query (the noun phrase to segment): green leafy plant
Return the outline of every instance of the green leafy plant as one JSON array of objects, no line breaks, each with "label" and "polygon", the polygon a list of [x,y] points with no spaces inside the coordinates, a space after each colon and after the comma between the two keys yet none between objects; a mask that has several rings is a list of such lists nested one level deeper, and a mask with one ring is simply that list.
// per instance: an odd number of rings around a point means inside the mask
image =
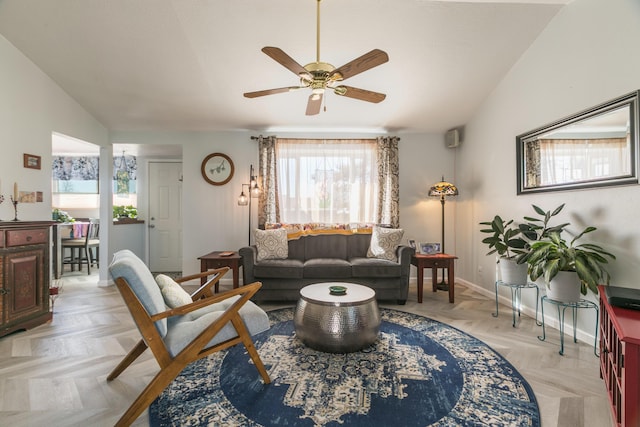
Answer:
[{"label": "green leafy plant", "polygon": [[542,276],[547,284],[561,271],[567,271],[576,272],[581,282],[581,294],[586,295],[588,289],[597,294],[597,285],[601,283],[609,284],[610,276],[604,266],[616,257],[597,244],[589,243],[578,244],[578,240],[587,234],[595,231],[596,227],[587,227],[568,243],[562,236],[568,223],[553,227],[546,227],[551,216],[557,215],[564,205],[562,205],[550,215],[537,207],[536,211],[544,217],[541,227],[538,221],[534,221],[536,228],[530,232],[535,232],[537,240],[529,242],[527,251],[519,258],[518,262],[528,264],[529,276],[533,282]]},{"label": "green leafy plant", "polygon": [[479,231],[492,235],[482,240],[482,243],[487,244],[490,250],[487,255],[497,253],[500,258],[513,259],[526,253],[526,249],[527,243],[524,239],[520,237],[521,229],[512,225],[514,220],[505,221],[497,214],[492,221],[481,222],[480,225],[488,226],[491,228],[484,228]]},{"label": "green leafy plant", "polygon": [[137,208],[131,205],[126,206],[113,206],[113,218],[137,218],[138,215]]},{"label": "green leafy plant", "polygon": [[52,210],[52,219],[55,221],[63,223],[71,223],[75,222],[75,218],[71,216],[65,211],[61,210],[57,208]]},{"label": "green leafy plant", "polygon": [[526,216],[525,215],[524,220],[529,222],[524,223],[519,226],[523,236],[530,242],[538,241],[549,237],[550,233],[559,232],[560,234],[569,223],[563,223],[558,225],[552,226],[549,225],[551,218],[559,214],[566,204],[563,204],[551,211],[545,211],[536,205],[532,205],[535,212],[540,216],[539,218]]}]

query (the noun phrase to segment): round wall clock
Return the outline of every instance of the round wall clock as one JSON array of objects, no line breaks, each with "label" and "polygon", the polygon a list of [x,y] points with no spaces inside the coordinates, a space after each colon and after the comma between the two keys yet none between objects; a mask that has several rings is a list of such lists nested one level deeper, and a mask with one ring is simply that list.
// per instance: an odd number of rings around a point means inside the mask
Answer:
[{"label": "round wall clock", "polygon": [[213,153],[205,157],[201,166],[201,172],[204,180],[213,185],[223,185],[230,181],[234,173],[234,165],[229,156],[221,153]]}]

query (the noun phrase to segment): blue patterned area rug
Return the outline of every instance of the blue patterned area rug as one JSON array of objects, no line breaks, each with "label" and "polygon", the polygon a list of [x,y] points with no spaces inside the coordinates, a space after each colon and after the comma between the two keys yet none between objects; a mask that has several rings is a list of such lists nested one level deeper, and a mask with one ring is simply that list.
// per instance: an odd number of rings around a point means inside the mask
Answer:
[{"label": "blue patterned area rug", "polygon": [[269,312],[272,328],[255,336],[254,341],[272,380],[271,384],[265,386],[243,347],[239,345],[189,365],[150,407],[150,425],[155,426],[368,426],[540,426],[540,415],[535,397],[529,385],[511,364],[484,343],[452,327],[425,317],[389,309],[380,309],[382,320],[380,337],[371,347],[351,354],[328,354],[307,348],[295,337],[292,307]]}]

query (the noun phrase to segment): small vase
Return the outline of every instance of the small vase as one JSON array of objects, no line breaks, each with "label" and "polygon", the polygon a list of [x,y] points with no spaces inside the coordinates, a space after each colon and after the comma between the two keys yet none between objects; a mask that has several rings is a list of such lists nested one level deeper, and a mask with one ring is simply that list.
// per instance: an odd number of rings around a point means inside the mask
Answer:
[{"label": "small vase", "polygon": [[556,301],[571,303],[579,301],[581,293],[581,282],[576,272],[564,271],[560,271],[551,281],[551,282],[547,288],[547,297]]},{"label": "small vase", "polygon": [[500,258],[499,262],[500,276],[502,282],[507,284],[516,285],[527,285],[528,264],[519,264],[514,260],[504,258]]}]

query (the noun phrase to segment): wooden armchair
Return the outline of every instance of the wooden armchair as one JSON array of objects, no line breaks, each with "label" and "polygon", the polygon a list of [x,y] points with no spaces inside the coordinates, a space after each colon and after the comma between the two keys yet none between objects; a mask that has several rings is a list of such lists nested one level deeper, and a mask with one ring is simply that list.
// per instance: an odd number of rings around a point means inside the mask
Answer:
[{"label": "wooden armchair", "polygon": [[[129,250],[122,250],[115,254],[109,270],[143,337],[107,377],[107,381],[113,380],[121,373],[149,347],[160,366],[160,370],[120,419],[116,426],[129,426],[189,363],[242,342],[266,385],[270,382],[270,378],[254,346],[251,335],[269,329],[269,322],[265,312],[249,300],[262,285],[257,282],[219,294],[213,294],[212,288],[230,268],[226,267],[184,277],[175,281],[179,283],[207,276],[213,276],[190,296],[176,283],[161,288],[143,262]],[[185,301],[185,294],[190,301]]]}]

